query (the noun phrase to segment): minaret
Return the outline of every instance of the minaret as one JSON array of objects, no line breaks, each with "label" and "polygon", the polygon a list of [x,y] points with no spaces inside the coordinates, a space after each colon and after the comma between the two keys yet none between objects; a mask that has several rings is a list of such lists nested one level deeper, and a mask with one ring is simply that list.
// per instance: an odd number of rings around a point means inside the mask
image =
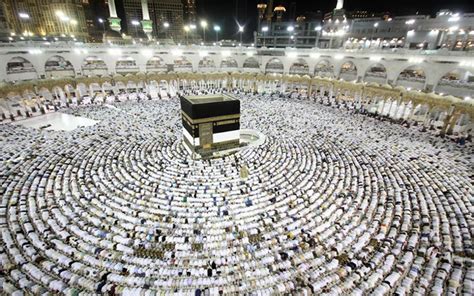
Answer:
[{"label": "minaret", "polygon": [[115,4],[115,0],[110,0],[108,1],[109,13],[110,17],[108,19],[110,28],[115,31],[119,32],[120,34],[121,28],[121,20],[122,19],[118,18]]},{"label": "minaret", "polygon": [[276,14],[277,18],[277,22],[281,22],[283,17],[283,15],[286,11],[286,8],[284,6],[280,5],[276,7],[275,6],[274,13]]},{"label": "minaret", "polygon": [[148,5],[147,0],[141,0],[142,9],[143,19],[141,22],[142,23],[142,27],[144,32],[147,36],[150,41],[152,37],[152,35],[153,27],[152,22],[150,19]]},{"label": "minaret", "polygon": [[345,0],[338,0],[337,3],[336,8],[334,9],[338,10],[343,9],[344,1]]},{"label": "minaret", "polygon": [[273,0],[269,0],[267,8],[266,19],[269,24],[272,22],[273,14]]},{"label": "minaret", "polygon": [[261,27],[261,23],[264,17],[267,6],[265,3],[259,3],[258,5],[257,3],[258,17],[258,26],[257,31],[260,32]]}]

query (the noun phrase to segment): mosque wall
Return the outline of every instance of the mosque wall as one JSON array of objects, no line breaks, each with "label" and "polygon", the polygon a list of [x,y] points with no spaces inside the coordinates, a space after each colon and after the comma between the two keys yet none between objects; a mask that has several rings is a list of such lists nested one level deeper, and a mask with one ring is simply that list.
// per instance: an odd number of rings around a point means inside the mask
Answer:
[{"label": "mosque wall", "polygon": [[[462,68],[468,71],[474,72],[474,58],[451,53],[434,53],[429,55],[413,51],[402,52],[380,51],[375,53],[362,51],[358,52],[339,50],[320,50],[294,49],[283,51],[276,49],[272,55],[262,55],[255,49],[201,48],[197,47],[157,48],[145,48],[127,47],[115,48],[97,47],[66,48],[60,47],[34,48],[26,47],[0,48],[0,80],[10,82],[50,77],[46,73],[45,68],[46,62],[51,58],[57,56],[61,57],[72,64],[76,76],[100,75],[105,73],[111,76],[118,73],[128,74],[127,64],[123,65],[122,61],[129,61],[131,73],[141,72],[147,74],[155,71],[147,69],[147,64],[153,57],[159,57],[163,67],[179,72],[200,72],[199,63],[205,58],[213,62],[215,72],[234,72],[290,74],[290,69],[313,76],[318,73],[318,65],[324,61],[330,64],[331,70],[326,74],[340,79],[342,66],[348,63],[353,63],[355,67],[354,81],[365,82],[366,72],[373,64],[381,64],[386,70],[386,79],[377,79],[382,84],[386,83],[394,86],[398,85],[400,75],[405,69],[414,68],[421,69],[426,76],[420,90],[435,90],[442,76],[457,68]],[[31,64],[31,68],[15,73],[8,71],[8,64],[13,60],[21,57]],[[84,66],[90,57],[95,57],[101,60],[107,68],[99,71],[90,71]],[[235,61],[237,67],[223,67],[230,63],[222,63],[228,60]],[[291,66],[297,63],[302,63],[308,68],[300,69]]]}]

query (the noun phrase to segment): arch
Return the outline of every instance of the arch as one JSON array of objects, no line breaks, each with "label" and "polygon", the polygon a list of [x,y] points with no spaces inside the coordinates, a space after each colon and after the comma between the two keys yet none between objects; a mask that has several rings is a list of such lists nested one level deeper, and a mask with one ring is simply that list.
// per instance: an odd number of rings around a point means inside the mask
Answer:
[{"label": "arch", "polygon": [[474,93],[474,73],[462,68],[456,68],[443,75],[438,82],[436,89],[437,93],[445,93],[462,98],[467,97],[472,97]]},{"label": "arch", "polygon": [[149,72],[164,73],[168,71],[167,66],[163,59],[157,56],[154,56],[148,60],[146,66],[146,71]]},{"label": "arch", "polygon": [[139,88],[139,85],[134,81],[129,80],[126,85],[126,89],[129,90],[135,90]]},{"label": "arch", "polygon": [[50,101],[53,99],[51,91],[47,88],[46,87],[42,87],[38,90],[38,94],[40,98],[43,98]]},{"label": "arch", "polygon": [[409,90],[413,89],[418,90],[423,90],[426,82],[426,74],[423,68],[414,65],[406,68],[398,75],[395,85],[399,86],[403,86]]},{"label": "arch", "polygon": [[357,80],[357,70],[358,70],[355,64],[351,61],[347,61],[342,64],[340,69],[339,78],[340,78],[346,81],[352,81]]},{"label": "arch", "polygon": [[215,64],[214,60],[209,57],[202,57],[204,58],[200,60],[198,66],[198,70],[201,71],[207,72],[212,71],[214,71],[216,67]]},{"label": "arch", "polygon": [[117,81],[115,84],[116,88],[120,91],[124,90],[123,91],[127,90],[126,89],[126,86],[124,82],[122,81]]},{"label": "arch", "polygon": [[7,94],[7,96],[1,101],[3,102],[5,107],[13,117],[21,117],[26,115],[26,109],[22,101],[22,95],[16,92],[11,92]]},{"label": "arch", "polygon": [[110,82],[106,81],[103,83],[102,84],[102,90],[106,93],[110,94],[114,92],[114,87]]},{"label": "arch", "polygon": [[74,68],[71,62],[63,57],[58,55],[56,55],[51,57],[46,61],[45,66],[45,73],[47,78],[75,77],[75,73]]},{"label": "arch", "polygon": [[237,70],[238,66],[238,64],[236,60],[234,58],[230,57],[225,57],[227,58],[222,59],[220,66],[221,69],[228,69]]},{"label": "arch", "polygon": [[79,83],[77,86],[77,91],[80,98],[81,96],[81,98],[85,96],[89,95],[88,89],[84,83]]},{"label": "arch", "polygon": [[244,61],[243,66],[244,69],[259,69],[260,67],[260,65],[257,59],[253,57],[249,57]]},{"label": "arch", "polygon": [[427,116],[430,109],[430,107],[426,104],[412,104],[411,116],[408,118],[417,122],[423,122]]},{"label": "arch", "polygon": [[37,78],[37,72],[33,64],[28,60],[24,58],[20,57],[13,57],[8,61],[6,69],[9,80],[31,80]]},{"label": "arch", "polygon": [[68,85],[65,85],[64,89],[67,94],[71,96],[75,96],[76,94],[76,89],[70,84],[66,84]]},{"label": "arch", "polygon": [[265,67],[265,73],[278,73],[282,74],[284,71],[284,66],[281,60],[277,58],[271,58],[267,63]]},{"label": "arch", "polygon": [[90,92],[94,94],[95,93],[102,93],[102,88],[100,84],[96,82],[94,82],[89,85]]},{"label": "arch", "polygon": [[61,102],[65,104],[66,100],[66,95],[62,88],[58,86],[54,86],[52,90],[52,95],[54,95],[55,99],[60,101]]},{"label": "arch", "polygon": [[333,78],[334,76],[334,66],[327,60],[323,60],[319,62],[315,67],[314,75],[316,76]]},{"label": "arch", "polygon": [[100,58],[96,56],[89,56],[84,59],[84,61],[82,67],[82,72],[84,76],[103,76],[107,75],[108,71],[107,65],[106,64],[103,59]]},{"label": "arch", "polygon": [[381,84],[385,84],[387,80],[387,72],[386,68],[383,64],[379,63],[377,63],[368,67],[365,73],[364,77],[364,81],[367,82],[373,82]]},{"label": "arch", "polygon": [[447,110],[439,106],[435,106],[429,111],[428,116],[428,124],[436,128],[440,128],[444,126],[444,121],[448,115],[448,114]]},{"label": "arch", "polygon": [[173,68],[175,72],[192,72],[193,68],[192,69],[192,64],[186,57],[182,56],[178,57],[174,60]]},{"label": "arch", "polygon": [[457,121],[456,121],[452,132],[455,133],[466,133],[469,128],[471,121],[471,116],[468,114],[461,114]]},{"label": "arch", "polygon": [[404,105],[404,106],[401,111],[399,117],[405,120],[411,119],[409,118],[413,111],[414,112],[415,107],[412,101],[411,100],[408,102],[403,103]]},{"label": "arch", "polygon": [[122,56],[117,59],[115,66],[115,72],[119,74],[125,74],[136,73],[139,71],[139,67],[137,65],[136,61],[133,57],[129,56]]},{"label": "arch", "polygon": [[290,74],[306,75],[309,74],[309,66],[305,59],[299,58],[290,66],[289,73]]}]

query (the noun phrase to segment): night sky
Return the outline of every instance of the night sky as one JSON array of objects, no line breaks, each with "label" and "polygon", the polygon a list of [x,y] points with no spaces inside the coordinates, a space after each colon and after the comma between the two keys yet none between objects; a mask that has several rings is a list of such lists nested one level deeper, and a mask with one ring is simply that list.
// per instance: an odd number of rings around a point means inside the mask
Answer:
[{"label": "night sky", "polygon": [[[240,20],[241,24],[245,26],[245,39],[251,40],[253,32],[256,28],[257,17],[256,4],[262,2],[268,2],[264,0],[196,0],[199,18],[206,18],[212,30],[213,24],[219,24],[222,29],[219,39],[238,39],[237,28],[237,20]],[[390,12],[395,15],[418,14],[429,14],[433,15],[441,9],[449,9],[453,11],[470,12],[474,13],[474,0],[369,0],[345,0],[344,7],[347,10],[366,10],[374,12]],[[282,4],[287,8],[287,12],[289,12],[290,3],[295,3],[296,11],[296,15],[299,15],[320,10],[324,13],[334,10],[337,0],[324,1],[320,0],[288,0],[284,1],[274,0],[275,5]],[[122,17],[121,0],[116,0],[118,8],[119,17]],[[214,34],[211,35],[215,38]]]},{"label": "night sky", "polygon": [[[249,41],[252,37],[252,33],[256,28],[257,16],[256,5],[261,2],[269,2],[258,0],[197,0],[198,16],[206,19],[211,23],[218,23],[224,31],[224,37],[238,39],[236,33],[237,29],[236,20],[238,11],[238,19],[246,25],[246,36]],[[474,0],[379,0],[345,0],[344,7],[347,10],[366,10],[376,12],[383,12],[387,11],[396,15],[417,14],[434,14],[441,9],[449,9],[455,11],[470,12],[474,12]],[[290,0],[282,1],[274,0],[274,5],[283,4],[287,9],[288,14],[291,2],[296,3],[296,15],[300,15],[309,12],[315,12],[320,10],[324,13],[332,11],[335,8],[337,0],[324,1],[322,0]]]}]

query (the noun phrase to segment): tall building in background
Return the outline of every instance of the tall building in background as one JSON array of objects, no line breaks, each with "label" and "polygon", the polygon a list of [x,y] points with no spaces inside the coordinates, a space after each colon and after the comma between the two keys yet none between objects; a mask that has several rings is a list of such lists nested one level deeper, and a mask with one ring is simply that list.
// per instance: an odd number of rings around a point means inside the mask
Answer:
[{"label": "tall building in background", "polygon": [[84,11],[89,38],[89,42],[102,42],[107,31],[107,20],[109,15],[108,12],[108,5],[107,0],[82,0],[82,3]]},{"label": "tall building in background", "polygon": [[[181,39],[183,32],[183,5],[181,0],[148,0],[149,16],[153,26],[153,37],[165,38],[167,36],[173,37],[176,39]],[[122,23],[126,29],[127,34],[133,36],[138,36],[146,38],[140,23],[143,19],[142,7],[141,0],[123,0],[123,4],[125,13],[125,19]],[[168,29],[163,24],[167,22],[169,25]]]},{"label": "tall building in background", "polygon": [[183,0],[184,16],[184,21],[188,23],[196,23],[197,16],[196,5],[195,0]]},{"label": "tall building in background", "polygon": [[10,36],[10,26],[8,25],[8,21],[6,15],[6,3],[2,1],[0,3],[0,38]]},{"label": "tall building in background", "polygon": [[257,32],[260,32],[261,28],[261,25],[264,18],[267,7],[267,4],[263,3],[258,3],[260,4],[257,4],[258,15],[257,24]]},{"label": "tall building in background", "polygon": [[80,40],[86,40],[88,36],[87,28],[82,1],[84,0],[60,0],[56,1],[46,0],[3,0],[2,2],[5,6],[5,16],[9,23],[13,32],[26,38],[50,37],[69,38]]},{"label": "tall building in background", "polygon": [[288,17],[290,21],[292,21],[296,20],[297,17],[296,12],[297,12],[296,7],[297,9],[296,4],[296,2],[294,2],[292,1],[289,5],[289,13]]}]

